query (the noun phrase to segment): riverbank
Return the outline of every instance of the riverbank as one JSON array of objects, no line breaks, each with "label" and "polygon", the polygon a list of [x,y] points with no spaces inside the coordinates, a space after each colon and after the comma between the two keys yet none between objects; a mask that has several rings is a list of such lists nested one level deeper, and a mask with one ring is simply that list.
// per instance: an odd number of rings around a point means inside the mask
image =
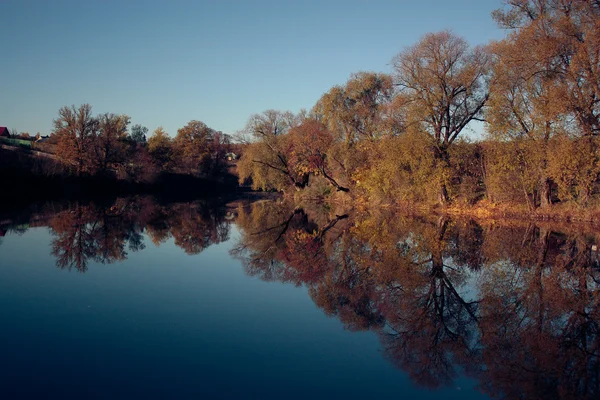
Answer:
[{"label": "riverbank", "polygon": [[347,193],[334,192],[324,196],[307,195],[303,193],[297,193],[287,196],[291,202],[300,205],[311,203],[321,203],[334,210],[338,214],[350,213],[354,210],[361,212],[372,212],[376,210],[388,210],[395,211],[407,216],[430,216],[434,215],[495,221],[501,220],[510,221],[527,221],[531,222],[542,221],[568,223],[580,223],[596,225],[600,225],[600,206],[595,205],[583,206],[572,203],[556,203],[547,207],[539,207],[532,211],[525,205],[501,203],[495,203],[483,200],[473,204],[457,201],[447,206],[421,202],[386,202],[367,200],[359,195],[355,197]]},{"label": "riverbank", "polygon": [[582,225],[595,227],[600,226],[600,208],[595,207],[585,208],[567,204],[556,204],[546,208],[539,208],[533,211],[517,205],[495,204],[484,201],[474,205],[453,205],[446,207],[411,207],[409,212],[414,215],[436,215],[462,219],[469,218],[481,223],[490,223],[503,225],[524,225],[533,223],[537,225],[549,224],[562,226],[575,225]]},{"label": "riverbank", "polygon": [[483,201],[473,205],[452,205],[435,211],[452,216],[471,217],[480,220],[517,220],[540,221],[571,223],[583,223],[587,224],[600,225],[600,208],[594,206],[584,207],[573,204],[554,204],[548,207],[540,207],[535,210],[530,210],[523,206],[504,204],[495,204],[487,201]]}]

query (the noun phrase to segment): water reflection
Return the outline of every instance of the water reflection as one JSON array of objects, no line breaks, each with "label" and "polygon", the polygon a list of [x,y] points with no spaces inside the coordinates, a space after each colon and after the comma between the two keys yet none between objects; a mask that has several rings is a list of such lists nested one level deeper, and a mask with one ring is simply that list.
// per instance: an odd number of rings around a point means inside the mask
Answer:
[{"label": "water reflection", "polygon": [[337,317],[349,331],[375,331],[390,362],[408,374],[416,384],[431,388],[452,385],[459,376],[466,375],[477,380],[480,390],[491,397],[508,398],[598,398],[600,394],[600,319],[599,300],[600,260],[597,245],[600,235],[584,227],[519,224],[481,224],[467,220],[453,221],[445,217],[419,218],[383,213],[363,213],[337,215],[326,208],[294,208],[284,202],[264,201],[241,205],[236,208],[214,207],[204,202],[161,204],[150,198],[119,199],[109,204],[78,204],[63,208],[57,207],[0,226],[1,236],[24,232],[28,226],[49,226],[53,236],[51,247],[58,267],[86,272],[90,263],[113,263],[126,259],[129,252],[144,250],[144,234],[157,246],[170,239],[187,254],[197,254],[211,245],[229,240],[231,223],[235,222],[241,234],[230,255],[240,260],[247,274],[265,280],[306,286],[314,303],[328,315]]},{"label": "water reflection", "polygon": [[161,204],[150,197],[120,198],[113,202],[103,203],[71,204],[44,208],[28,216],[21,215],[18,223],[4,224],[3,232],[22,233],[29,227],[48,226],[52,234],[51,251],[59,268],[86,272],[90,261],[105,264],[109,264],[125,260],[129,252],[144,250],[143,234],[147,234],[154,244],[158,246],[170,239],[187,254],[198,254],[211,245],[220,243],[229,239],[229,223],[226,218],[225,209],[203,201],[187,203]]},{"label": "water reflection", "polygon": [[335,315],[351,330],[372,330],[377,332],[388,358],[421,385],[433,388],[450,384],[462,373],[478,380],[480,389],[492,397],[515,398],[599,398],[600,390],[598,283],[600,276],[596,233],[567,229],[560,232],[536,225],[503,226],[482,226],[472,221],[454,222],[443,217],[432,219],[403,218],[397,215],[363,214],[348,218],[300,209],[291,210],[282,204],[262,203],[241,211],[237,222],[242,232],[241,242],[232,254],[241,260],[249,274],[270,280],[306,285],[315,303],[329,315]]}]

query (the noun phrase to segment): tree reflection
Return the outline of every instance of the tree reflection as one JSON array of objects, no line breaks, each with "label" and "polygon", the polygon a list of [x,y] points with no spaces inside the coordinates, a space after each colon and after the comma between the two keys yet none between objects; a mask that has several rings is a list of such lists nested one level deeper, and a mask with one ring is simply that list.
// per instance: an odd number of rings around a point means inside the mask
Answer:
[{"label": "tree reflection", "polygon": [[[371,331],[377,334],[388,359],[420,385],[434,388],[451,384],[462,373],[479,381],[479,389],[493,397],[513,399],[530,398],[600,398],[600,254],[598,247],[600,235],[583,227],[512,223],[479,224],[473,221],[454,221],[445,217],[408,217],[381,211],[339,215],[326,208],[295,207],[285,202],[261,201],[239,207],[235,213],[241,239],[230,252],[241,261],[247,273],[265,280],[304,285],[315,304],[330,316],[335,316],[351,331]],[[59,267],[85,272],[90,263],[113,263],[127,258],[128,253],[144,249],[146,234],[156,246],[171,240],[188,254],[197,254],[213,244],[228,240],[230,228],[224,209],[217,210],[202,202],[166,204],[143,198],[119,199],[109,204],[79,204],[52,214],[49,224],[53,235],[52,250]],[[32,221],[21,220],[7,232],[22,232]],[[42,216],[35,219],[36,226],[43,225],[46,219]]]},{"label": "tree reflection", "polygon": [[599,276],[597,255],[584,236],[575,234],[567,235],[531,227],[523,233],[528,252],[522,250],[509,262],[496,261],[486,269],[486,276],[482,286],[482,323],[484,330],[482,341],[485,362],[488,368],[482,375],[482,384],[489,393],[504,394],[509,398],[543,397],[548,398],[598,398],[600,394],[598,376],[600,370],[598,340],[600,316],[598,312],[598,282]]},{"label": "tree reflection", "polygon": [[275,206],[269,202],[259,202],[250,205],[248,210],[241,209],[237,221],[238,225],[251,227],[250,229],[236,248],[232,249],[233,254],[242,260],[248,274],[253,275],[258,275],[263,279],[268,281],[273,280],[284,282],[291,282],[297,285],[320,281],[328,264],[323,241],[325,234],[336,226],[338,222],[346,219],[347,215],[337,216],[320,229],[315,223],[310,221],[306,212],[300,208],[293,209],[287,203],[281,203]]},{"label": "tree reflection", "polygon": [[[384,221],[395,221],[388,214],[357,221],[357,237],[363,241],[363,247],[371,249],[370,257],[366,259],[372,270],[373,284],[380,288],[376,303],[386,324],[378,331],[387,354],[393,363],[409,373],[416,382],[427,387],[437,387],[444,384],[450,384],[457,373],[456,366],[472,364],[477,352],[477,310],[478,300],[469,300],[465,294],[470,271],[468,267],[461,267],[451,258],[457,242],[466,242],[469,235],[460,235],[447,218],[440,218],[436,221],[416,221],[404,220],[394,224]],[[386,229],[376,229],[382,226]]]},{"label": "tree reflection", "polygon": [[89,262],[108,264],[126,259],[129,251],[138,251],[145,248],[143,237],[145,230],[153,242],[157,246],[173,237],[176,245],[182,248],[187,254],[197,254],[209,246],[227,240],[229,236],[229,225],[224,218],[224,213],[200,202],[180,204],[160,205],[148,198],[119,199],[109,206],[101,206],[93,204],[83,205],[76,205],[55,215],[49,224],[54,238],[52,242],[52,253],[56,258],[58,267],[69,269],[74,268],[81,272],[87,271]]},{"label": "tree reflection", "polygon": [[52,242],[52,253],[57,259],[57,266],[68,269],[75,268],[82,273],[86,271],[90,260],[104,264],[108,264],[127,259],[127,250],[138,251],[145,247],[142,239],[141,228],[137,223],[136,216],[127,200],[119,199],[110,207],[104,207],[93,205],[82,206],[78,205],[67,211],[56,214],[51,222],[50,227],[55,238]]},{"label": "tree reflection", "polygon": [[307,209],[293,209],[286,203],[253,204],[239,211],[240,242],[231,254],[241,259],[248,273],[269,280],[305,285],[314,301],[328,315],[336,315],[350,330],[371,330],[377,333],[390,361],[408,373],[417,384],[433,388],[451,384],[459,374],[465,373],[479,381],[480,389],[494,397],[513,398],[595,398],[599,396],[599,297],[600,263],[596,244],[598,239],[593,232],[561,231],[531,224],[514,226],[480,225],[472,221],[452,221],[443,217],[434,220],[402,217],[397,215],[370,213],[341,218],[332,213],[316,214]]}]

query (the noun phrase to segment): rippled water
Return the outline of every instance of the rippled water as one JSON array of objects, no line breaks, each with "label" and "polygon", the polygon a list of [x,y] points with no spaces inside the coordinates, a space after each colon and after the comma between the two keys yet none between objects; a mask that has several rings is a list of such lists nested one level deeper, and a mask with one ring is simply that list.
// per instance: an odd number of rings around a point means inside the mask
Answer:
[{"label": "rippled water", "polygon": [[237,202],[226,205],[203,202],[162,204],[151,198],[132,198],[100,203],[51,204],[13,214],[0,213],[0,398],[468,398],[597,398],[600,394],[598,283],[600,279],[597,232],[589,227],[536,225],[527,223],[481,223],[437,217],[417,218],[378,212],[353,212],[341,216],[324,207],[295,208],[279,201]]}]

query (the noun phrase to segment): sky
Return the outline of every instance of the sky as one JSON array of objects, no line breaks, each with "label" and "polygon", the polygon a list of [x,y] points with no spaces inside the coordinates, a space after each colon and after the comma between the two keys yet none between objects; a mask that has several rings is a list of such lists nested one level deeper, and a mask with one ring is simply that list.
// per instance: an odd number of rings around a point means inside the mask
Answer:
[{"label": "sky", "polygon": [[97,0],[55,1],[0,0],[1,31],[0,36],[0,125],[22,132],[49,134],[60,107],[90,103],[95,114],[107,112],[130,115],[132,124],[140,124],[152,131],[161,125],[172,136],[190,120],[199,120],[216,130],[231,134],[243,129],[250,115],[270,109],[297,111],[311,108],[332,86],[344,84],[354,72],[367,71],[392,73],[390,60],[405,48],[415,44],[424,34],[449,29],[474,45],[500,39],[506,34],[492,20],[490,13],[503,5],[501,0],[278,0],[218,0],[172,1]]}]

